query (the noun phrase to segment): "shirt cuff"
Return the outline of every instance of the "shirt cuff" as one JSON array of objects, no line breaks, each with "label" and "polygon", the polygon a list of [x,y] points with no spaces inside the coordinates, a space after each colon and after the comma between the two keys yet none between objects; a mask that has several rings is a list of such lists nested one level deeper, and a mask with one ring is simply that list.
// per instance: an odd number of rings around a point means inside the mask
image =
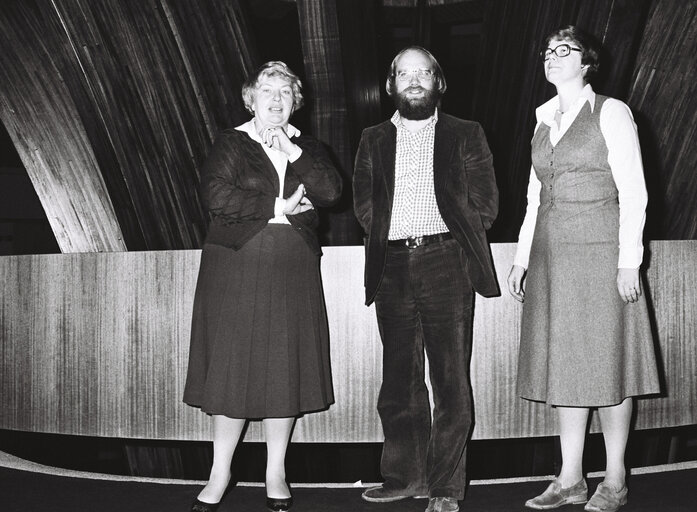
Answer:
[{"label": "shirt cuff", "polygon": [[288,159],[290,163],[294,163],[302,154],[302,150],[299,146],[295,145],[288,156]]},{"label": "shirt cuff", "polygon": [[286,199],[280,198],[276,198],[275,201],[274,212],[274,216],[277,217],[284,215],[283,210],[285,209],[286,203]]},{"label": "shirt cuff", "polygon": [[516,265],[521,267],[527,270],[527,268],[529,264],[529,256],[525,254],[521,254],[517,252],[516,253],[513,261],[513,265]]},{"label": "shirt cuff", "polygon": [[643,254],[644,250],[643,246],[637,247],[626,247],[620,246],[619,249],[618,268],[628,268],[635,269],[640,267],[643,259]]}]

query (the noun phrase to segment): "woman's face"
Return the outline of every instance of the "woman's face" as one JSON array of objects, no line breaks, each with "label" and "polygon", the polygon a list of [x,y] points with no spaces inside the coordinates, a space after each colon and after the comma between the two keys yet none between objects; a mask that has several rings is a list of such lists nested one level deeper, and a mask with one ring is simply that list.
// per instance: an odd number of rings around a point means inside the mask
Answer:
[{"label": "woman's face", "polygon": [[[586,66],[581,64],[582,53],[574,41],[554,39],[549,42],[548,49],[552,51],[548,58],[544,61],[544,67],[545,75],[548,81],[556,86],[561,84],[579,80],[583,83],[585,70]],[[564,57],[560,57],[553,52],[561,45],[567,45],[572,48],[569,54]]]},{"label": "woman's face", "polygon": [[292,88],[289,82],[283,78],[276,76],[262,76],[258,83],[254,93],[254,100],[252,104],[252,108],[254,112],[261,129],[273,126],[280,126],[286,128],[290,117],[293,111],[293,107],[294,101]]}]

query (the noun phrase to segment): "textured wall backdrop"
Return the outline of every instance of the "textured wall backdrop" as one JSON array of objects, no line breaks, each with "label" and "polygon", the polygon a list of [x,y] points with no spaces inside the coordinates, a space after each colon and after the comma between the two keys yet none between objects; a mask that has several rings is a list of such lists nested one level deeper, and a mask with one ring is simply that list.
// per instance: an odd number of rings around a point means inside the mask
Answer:
[{"label": "textured wall backdrop", "polygon": [[[178,251],[0,257],[0,278],[4,284],[0,307],[0,428],[96,436],[193,440],[210,439],[208,416],[181,402],[187,361],[190,314],[200,254],[198,250]],[[373,309],[364,307],[362,281],[363,247],[326,247],[322,268],[330,329],[332,364],[336,403],[325,412],[308,415],[299,421],[293,439],[300,442],[379,442],[382,438],[375,406],[381,377],[381,348]],[[638,400],[637,429],[697,424],[697,241],[652,242],[647,284],[654,311],[665,388],[663,396]],[[520,306],[505,291],[503,297],[476,300],[472,373],[476,414],[475,439],[554,435],[556,426],[549,407],[520,400],[515,393]],[[504,280],[513,258],[514,244],[494,244],[493,254],[500,280]],[[251,424],[246,440],[258,440],[262,437],[258,423]]]}]

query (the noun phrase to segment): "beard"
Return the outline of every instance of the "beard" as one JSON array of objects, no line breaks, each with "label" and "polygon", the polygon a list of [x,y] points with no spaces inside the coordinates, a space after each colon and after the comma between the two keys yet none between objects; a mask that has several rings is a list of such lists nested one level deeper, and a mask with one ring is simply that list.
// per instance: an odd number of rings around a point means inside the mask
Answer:
[{"label": "beard", "polygon": [[[394,99],[397,109],[402,117],[409,120],[423,120],[432,116],[440,99],[440,93],[436,90],[427,90],[420,86],[410,87],[398,93],[395,93]],[[410,92],[424,91],[423,97],[417,98],[409,98],[406,93]]]}]

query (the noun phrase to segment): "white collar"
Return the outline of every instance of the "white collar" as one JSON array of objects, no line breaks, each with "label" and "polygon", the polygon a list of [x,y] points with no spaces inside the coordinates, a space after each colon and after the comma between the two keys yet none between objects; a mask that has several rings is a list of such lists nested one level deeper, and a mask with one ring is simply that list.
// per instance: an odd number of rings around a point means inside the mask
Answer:
[{"label": "white collar", "polygon": [[[555,113],[559,110],[559,96],[557,95],[536,109],[536,114],[537,122],[543,122],[551,127],[554,122]],[[581,107],[586,101],[590,104],[591,112],[594,111],[596,95],[590,84],[586,84],[579,95],[577,99],[573,102],[568,111],[580,111]]]},{"label": "white collar", "polygon": [[[261,138],[257,132],[255,126],[254,121],[255,117],[234,129],[245,132],[249,134],[251,138],[257,142],[263,143]],[[286,133],[289,138],[295,137],[300,135],[301,131],[289,123],[287,126]]]}]

